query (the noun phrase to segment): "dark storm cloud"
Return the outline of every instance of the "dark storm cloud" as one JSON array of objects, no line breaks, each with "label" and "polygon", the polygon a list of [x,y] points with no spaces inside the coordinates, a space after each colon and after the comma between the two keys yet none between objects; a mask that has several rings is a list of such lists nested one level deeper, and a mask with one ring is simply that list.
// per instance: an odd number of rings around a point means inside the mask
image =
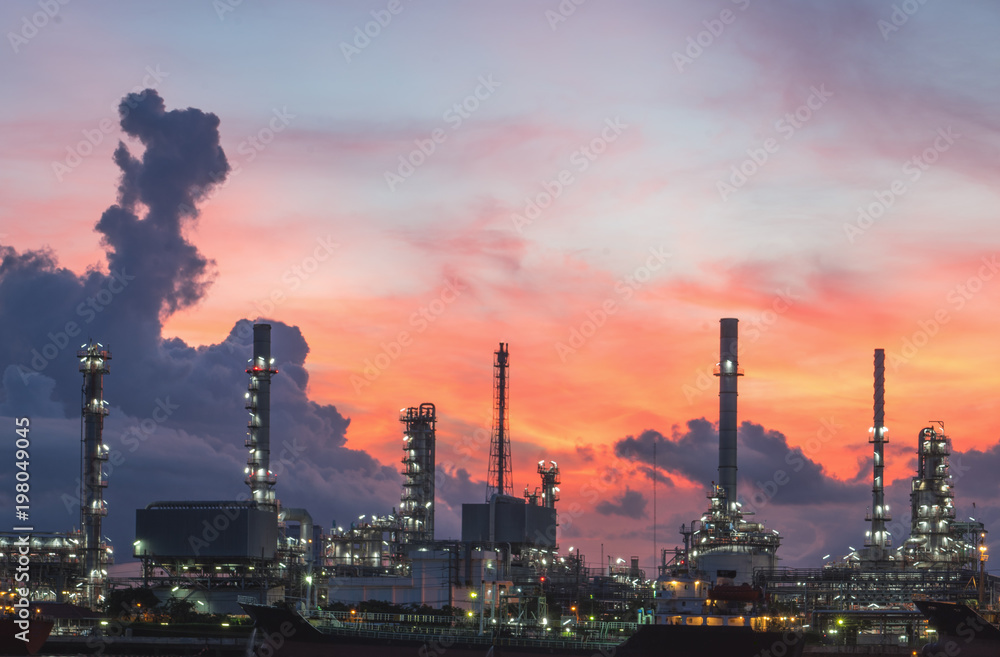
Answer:
[{"label": "dark storm cloud", "polygon": [[462,503],[483,503],[486,489],[486,480],[472,480],[468,471],[464,468],[449,470],[438,466],[436,474],[435,491],[437,499],[454,509],[460,509]]},{"label": "dark storm cloud", "polygon": [[[114,353],[104,391],[111,410],[103,437],[109,448],[106,531],[120,547],[130,544],[135,509],[160,499],[233,499],[248,491],[243,481],[247,416],[243,396],[247,386],[246,363],[252,352],[252,321],[237,320],[228,336],[213,345],[194,347],[177,338],[163,339],[162,322],[176,311],[199,303],[211,282],[212,263],[183,234],[197,215],[196,206],[230,170],[219,142],[219,117],[193,108],[167,111],[155,90],[127,96],[119,106],[122,130],[142,143],[145,151],[135,156],[120,142],[113,157],[121,172],[116,199],[95,224],[106,250],[108,272],[93,268],[81,276],[59,266],[55,254],[47,250],[21,252],[0,245],[0,322],[6,328],[0,346],[0,416],[30,416],[45,432],[38,432],[32,478],[33,490],[46,491],[46,503],[32,506],[41,527],[62,532],[75,525],[78,511],[71,503],[79,485],[79,418],[81,377],[74,352],[89,337],[100,341]],[[272,350],[279,372],[272,383],[271,468],[278,480],[276,494],[288,506],[308,506],[319,524],[360,512],[386,513],[399,500],[400,474],[363,452],[346,446],[349,421],[333,406],[309,400],[306,361],[310,347],[298,328],[272,320]],[[4,468],[0,484],[14,475]]]},{"label": "dark storm cloud", "polygon": [[637,519],[644,517],[647,500],[640,492],[626,488],[623,494],[615,502],[604,500],[596,505],[595,510],[602,515],[618,515],[630,518]]},{"label": "dark storm cloud", "polygon": [[[865,485],[842,482],[827,475],[822,465],[805,455],[800,447],[790,448],[784,434],[744,421],[738,430],[740,501],[758,508],[768,503],[791,505],[820,504],[834,502],[860,502],[866,498]],[[687,430],[682,432],[676,425],[669,439],[653,429],[645,431],[637,437],[630,436],[615,442],[615,453],[619,457],[648,464],[653,463],[653,445],[655,440],[657,467],[673,474],[681,475],[708,488],[718,479],[718,428],[703,418],[687,421]]]}]

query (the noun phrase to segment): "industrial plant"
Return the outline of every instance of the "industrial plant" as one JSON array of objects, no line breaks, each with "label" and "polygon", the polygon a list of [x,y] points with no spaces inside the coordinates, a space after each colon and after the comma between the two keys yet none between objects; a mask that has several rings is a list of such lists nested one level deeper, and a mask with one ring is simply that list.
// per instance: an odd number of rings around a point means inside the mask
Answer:
[{"label": "industrial plant", "polygon": [[[556,609],[563,625],[580,622],[580,611],[627,623],[647,622],[655,580],[681,570],[700,573],[719,593],[739,587],[761,615],[779,609],[790,625],[831,637],[853,632],[855,640],[904,644],[916,640],[923,618],[913,607],[915,597],[972,602],[982,611],[995,606],[997,580],[985,574],[986,530],[982,521],[957,519],[954,485],[949,469],[951,443],[940,421],[920,430],[916,443],[918,466],[911,483],[909,537],[895,545],[891,513],[885,497],[885,353],[874,350],[874,416],[867,441],[873,446],[872,496],[863,548],[810,569],[780,567],[781,534],[743,510],[738,491],[737,407],[739,378],[738,319],[725,318],[720,322],[718,479],[707,492],[708,507],[697,520],[680,527],[684,546],[661,550],[655,573],[641,570],[638,556],[592,568],[574,546],[563,551],[558,542],[560,471],[556,462],[538,462],[539,487],[514,495],[510,432],[509,347],[501,342],[493,355],[493,414],[485,497],[462,505],[460,540],[435,536],[437,407],[427,402],[400,409],[402,484],[399,506],[324,527],[304,508],[285,507],[280,501],[280,484],[271,469],[271,384],[281,377],[271,354],[271,325],[255,323],[244,404],[247,411],[245,492],[227,500],[163,500],[136,511],[132,556],[141,562],[140,578],[109,579],[106,571],[114,556],[100,529],[106,513],[102,465],[108,456],[101,436],[107,409],[103,389],[112,353],[97,342],[82,346],[78,354],[83,379],[81,455],[80,526],[67,533],[33,533],[31,540],[31,600],[69,602],[97,610],[114,587],[148,586],[160,600],[178,599],[192,603],[201,612],[241,614],[240,602],[268,604],[288,599],[311,609],[376,600],[401,605],[454,608],[483,619],[543,624]],[[12,582],[16,563],[15,534],[0,534],[4,582]]]}]

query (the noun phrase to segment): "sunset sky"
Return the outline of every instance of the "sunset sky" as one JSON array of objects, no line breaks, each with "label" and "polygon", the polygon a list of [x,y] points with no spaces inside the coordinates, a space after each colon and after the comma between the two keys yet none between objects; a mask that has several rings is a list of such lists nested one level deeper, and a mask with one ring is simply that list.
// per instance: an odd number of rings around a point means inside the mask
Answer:
[{"label": "sunset sky", "polygon": [[[243,492],[247,319],[271,321],[276,367],[271,443],[290,456],[276,471],[282,504],[307,508],[323,527],[399,506],[400,408],[431,401],[438,407],[438,539],[460,535],[460,504],[485,498],[494,349],[510,343],[510,419],[515,492],[538,486],[537,461],[554,459],[562,470],[560,546],[580,549],[595,566],[600,555],[639,556],[650,574],[654,552],[652,442],[657,438],[656,542],[660,548],[679,544],[678,526],[700,516],[717,463],[718,319],[740,319],[740,491],[748,497],[783,470],[790,479],[758,507],[758,517],[783,534],[782,565],[814,567],[863,543],[871,494],[872,350],[887,350],[887,477],[898,546],[908,535],[908,495],[918,430],[940,419],[954,443],[958,516],[977,516],[1000,536],[1000,358],[996,327],[1000,317],[1000,113],[1000,6],[984,1],[792,0],[456,2],[263,3],[250,1],[60,3],[53,1],[0,4],[0,123],[0,428],[13,436],[13,416],[33,418],[32,510],[36,528],[64,532],[77,524],[80,375],[73,350],[90,336],[112,349],[105,442],[122,457],[108,474],[106,530],[121,562],[129,559],[136,509],[156,500],[231,499]],[[174,410],[138,440],[128,438],[162,401]],[[14,480],[11,452],[0,470],[0,500],[10,509]],[[147,89],[122,120],[123,97]],[[115,276],[128,281],[120,294],[107,291]],[[64,347],[68,324],[80,330]]]}]

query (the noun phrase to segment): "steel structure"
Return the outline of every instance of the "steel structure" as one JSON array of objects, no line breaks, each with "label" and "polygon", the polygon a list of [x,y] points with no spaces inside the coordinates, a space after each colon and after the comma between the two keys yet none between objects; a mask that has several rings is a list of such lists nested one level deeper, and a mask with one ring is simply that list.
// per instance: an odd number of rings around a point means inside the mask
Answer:
[{"label": "steel structure", "polygon": [[892,519],[884,498],[884,445],[889,442],[885,435],[888,430],[884,424],[885,366],[885,355],[883,349],[876,349],[874,355],[874,409],[873,425],[870,431],[869,441],[873,446],[873,473],[872,506],[866,519],[872,524],[866,535],[865,545],[867,549],[865,558],[874,561],[885,561],[889,555],[887,551],[891,544],[891,537],[886,528],[886,522]]},{"label": "steel structure", "polygon": [[249,451],[247,463],[245,483],[249,486],[252,498],[261,509],[276,510],[274,489],[276,478],[269,469],[270,453],[270,384],[272,375],[279,372],[271,367],[274,360],[271,356],[270,341],[271,324],[255,324],[253,328],[253,356],[250,367],[245,370],[249,377],[248,390],[246,394],[246,407],[250,415],[247,438],[245,444]]},{"label": "steel structure", "polygon": [[512,495],[513,488],[512,483],[508,417],[509,396],[508,385],[508,345],[500,342],[499,349],[495,352],[494,371],[494,397],[493,420],[490,449],[490,457],[486,499],[487,503],[495,495]]},{"label": "steel structure", "polygon": [[397,549],[402,526],[400,517],[392,514],[384,516],[371,516],[363,515],[347,529],[340,527],[332,527],[326,548],[324,562],[342,574],[366,575],[397,574],[402,570]]},{"label": "steel structure", "polygon": [[911,499],[911,533],[902,550],[908,562],[919,568],[935,568],[978,565],[980,539],[985,537],[985,528],[982,522],[956,522],[953,481],[950,472],[950,440],[944,432],[944,422],[934,421],[932,425],[921,430],[918,435],[918,463],[916,476],[912,478]]},{"label": "steel structure", "polygon": [[555,509],[555,502],[559,500],[560,471],[555,461],[550,461],[549,467],[545,467],[544,461],[539,461],[537,470],[541,478],[541,506]]},{"label": "steel structure", "polygon": [[103,471],[103,463],[108,459],[107,448],[103,443],[103,428],[108,409],[103,397],[103,376],[109,373],[108,361],[112,358],[111,352],[98,343],[81,344],[81,348],[76,354],[80,361],[79,371],[83,373],[82,402],[81,471],[81,524],[83,535],[83,559],[82,574],[84,582],[84,604],[93,608],[97,607],[102,599],[105,586],[107,555],[107,547],[102,541],[102,520],[108,513],[103,497],[107,483]]},{"label": "steel structure", "polygon": [[418,407],[401,408],[399,420],[404,425],[403,446],[404,455],[402,459],[404,479],[400,511],[402,527],[400,538],[401,544],[434,541],[435,486],[436,409],[433,403],[423,403]]}]

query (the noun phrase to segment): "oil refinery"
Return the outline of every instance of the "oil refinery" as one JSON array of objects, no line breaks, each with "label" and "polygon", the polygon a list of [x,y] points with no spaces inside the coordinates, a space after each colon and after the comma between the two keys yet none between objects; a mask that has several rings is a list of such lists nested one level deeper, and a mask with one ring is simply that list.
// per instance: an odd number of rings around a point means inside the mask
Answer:
[{"label": "oil refinery", "polygon": [[[324,527],[304,508],[285,507],[280,500],[281,483],[271,470],[271,385],[280,376],[271,353],[271,325],[255,323],[244,403],[247,411],[245,491],[226,500],[163,500],[136,510],[132,556],[142,564],[140,578],[108,578],[107,569],[115,555],[100,531],[105,516],[103,463],[108,457],[101,435],[108,405],[104,398],[104,376],[109,374],[110,351],[97,342],[82,346],[77,355],[83,376],[80,513],[80,528],[64,533],[35,532],[30,539],[32,599],[99,609],[112,589],[142,586],[151,589],[160,600],[183,599],[205,613],[241,614],[240,603],[271,604],[285,599],[311,609],[376,600],[401,605],[461,609],[463,613],[527,624],[547,623],[553,608],[563,624],[580,622],[580,611],[629,623],[648,622],[656,580],[681,572],[700,573],[720,601],[729,593],[754,603],[754,614],[778,616],[789,626],[831,637],[853,630],[857,640],[912,646],[924,624],[913,603],[917,599],[969,602],[987,616],[997,603],[997,578],[986,575],[986,530],[982,521],[958,519],[949,460],[952,445],[940,421],[920,430],[916,443],[917,469],[912,478],[908,538],[896,537],[885,493],[885,353],[875,349],[873,422],[868,437],[872,455],[872,496],[862,548],[813,568],[780,567],[781,534],[742,509],[738,486],[737,407],[740,366],[737,318],[720,321],[718,452],[718,478],[707,493],[708,507],[698,518],[680,528],[683,546],[660,550],[656,573],[642,571],[638,556],[592,566],[573,546],[564,552],[558,543],[560,471],[556,462],[538,461],[539,486],[514,496],[510,433],[509,347],[501,342],[493,355],[493,414],[485,499],[462,504],[460,539],[437,537],[435,530],[438,409],[427,401],[400,409],[402,484],[399,506]],[[12,582],[17,561],[14,533],[0,535],[4,582]]]}]

